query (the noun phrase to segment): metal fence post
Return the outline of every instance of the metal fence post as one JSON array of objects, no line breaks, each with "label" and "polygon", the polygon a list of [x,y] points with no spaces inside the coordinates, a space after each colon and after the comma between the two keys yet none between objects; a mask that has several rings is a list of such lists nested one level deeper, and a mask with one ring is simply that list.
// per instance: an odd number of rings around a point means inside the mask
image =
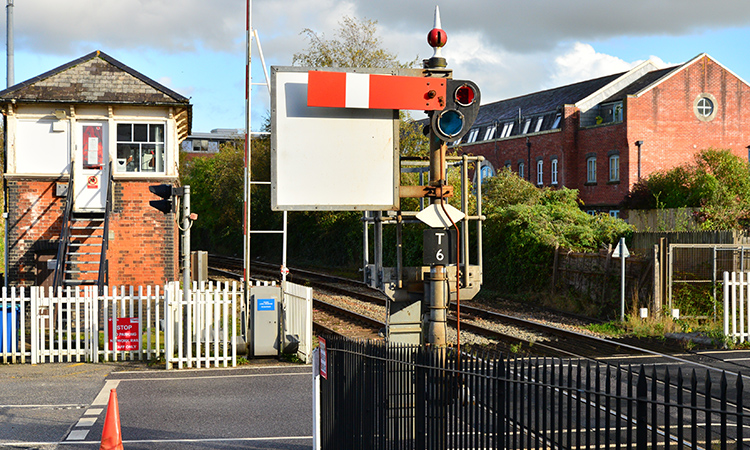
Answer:
[{"label": "metal fence post", "polygon": [[644,365],[641,365],[638,377],[636,392],[636,450],[646,450],[647,446],[648,436],[647,432],[648,428],[648,409],[647,386],[647,382]]}]

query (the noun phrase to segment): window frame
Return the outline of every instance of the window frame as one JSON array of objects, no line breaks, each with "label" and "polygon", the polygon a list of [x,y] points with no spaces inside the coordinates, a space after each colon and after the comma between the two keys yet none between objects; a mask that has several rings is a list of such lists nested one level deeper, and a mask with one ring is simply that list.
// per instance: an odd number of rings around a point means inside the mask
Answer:
[{"label": "window frame", "polygon": [[510,136],[512,132],[514,124],[514,122],[506,122],[503,126],[503,130],[502,130],[500,138],[505,138]]},{"label": "window frame", "polygon": [[594,156],[588,156],[586,159],[587,173],[586,184],[595,184],[597,181],[597,158],[594,154]]},{"label": "window frame", "polygon": [[542,126],[543,124],[544,116],[540,116],[537,120],[534,131],[535,133],[541,131]]},{"label": "window frame", "polygon": [[614,153],[609,155],[609,182],[620,182],[620,157],[619,153]]},{"label": "window frame", "polygon": [[542,160],[541,158],[537,160],[537,185],[543,185],[543,158]]},{"label": "window frame", "polygon": [[523,162],[519,162],[518,169],[518,174],[520,178],[525,179],[525,163]]},{"label": "window frame", "polygon": [[558,163],[558,158],[552,158],[551,161],[550,168],[550,172],[551,180],[550,184],[555,185],[559,184],[558,183],[558,172],[559,168],[558,167],[559,161]]},{"label": "window frame", "polygon": [[490,140],[494,138],[496,131],[497,127],[496,123],[492,125],[487,127],[484,138],[485,141]]},{"label": "window frame", "polygon": [[[693,112],[697,119],[703,122],[708,122],[713,120],[716,116],[719,106],[716,98],[712,95],[708,93],[700,93],[695,99],[693,105]],[[710,103],[711,107],[710,113],[706,115],[705,113],[705,106],[701,106],[706,104],[706,102]]]},{"label": "window frame", "polygon": [[[117,175],[162,176],[166,175],[170,159],[169,155],[168,126],[167,121],[129,120],[119,120],[114,122],[115,145],[116,171]],[[121,147],[126,152],[137,151],[138,161],[132,160],[134,170],[128,170],[128,160],[132,155],[121,157]],[[120,126],[130,125],[130,140],[121,140],[120,133]],[[146,125],[146,140],[138,140],[136,127],[140,125]],[[144,170],[144,164],[149,164],[150,160],[154,162],[154,170]],[[152,158],[144,160],[149,150],[143,148],[153,146]],[[158,129],[161,129],[161,141],[158,136],[152,136],[152,132],[156,134]],[[161,158],[158,158],[159,149]]]}]

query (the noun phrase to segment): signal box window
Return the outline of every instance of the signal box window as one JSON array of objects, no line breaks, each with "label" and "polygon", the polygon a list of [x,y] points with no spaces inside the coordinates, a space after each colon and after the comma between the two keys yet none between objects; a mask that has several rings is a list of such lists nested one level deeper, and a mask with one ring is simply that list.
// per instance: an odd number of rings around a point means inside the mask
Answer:
[{"label": "signal box window", "polygon": [[120,123],[117,127],[117,172],[141,172],[164,173],[164,151],[165,145],[164,124]]}]

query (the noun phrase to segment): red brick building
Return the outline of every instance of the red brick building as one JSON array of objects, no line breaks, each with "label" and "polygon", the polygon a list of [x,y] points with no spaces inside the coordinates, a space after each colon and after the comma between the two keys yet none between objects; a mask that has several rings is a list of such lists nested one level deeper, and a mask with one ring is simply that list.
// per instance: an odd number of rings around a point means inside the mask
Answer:
[{"label": "red brick building", "polygon": [[739,156],[747,157],[750,146],[750,85],[705,53],[681,65],[662,69],[647,61],[629,71],[483,105],[473,128],[455,147],[458,151],[487,157],[487,165],[482,169],[483,177],[508,166],[536,185],[578,189],[586,211],[619,214],[619,205],[637,180],[655,171],[671,168],[691,160],[696,152],[709,147],[730,149]]},{"label": "red brick building", "polygon": [[111,286],[160,284],[178,277],[178,234],[174,214],[163,214],[149,205],[149,200],[158,199],[148,191],[150,185],[165,183],[175,185],[178,179],[179,144],[190,132],[191,108],[189,100],[101,52],[97,51],[0,92],[5,148],[4,184],[6,203],[6,276],[10,285],[68,285],[97,284],[102,279]]}]

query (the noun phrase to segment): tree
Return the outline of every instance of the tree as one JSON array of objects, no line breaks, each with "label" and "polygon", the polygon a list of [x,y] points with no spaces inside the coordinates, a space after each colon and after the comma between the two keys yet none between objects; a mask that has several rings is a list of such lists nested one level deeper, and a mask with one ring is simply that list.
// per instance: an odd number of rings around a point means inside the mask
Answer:
[{"label": "tree", "polygon": [[658,209],[690,207],[699,209],[696,219],[703,230],[745,229],[750,228],[750,166],[741,158],[733,154],[730,150],[709,148],[701,151],[696,154],[693,162],[664,171],[654,172],[634,185],[624,202],[623,207],[629,209]]},{"label": "tree", "polygon": [[398,60],[397,55],[382,48],[381,40],[377,35],[377,21],[365,19],[361,20],[352,17],[346,16],[339,23],[340,27],[336,33],[338,39],[326,39],[324,35],[307,28],[300,32],[308,38],[309,44],[307,51],[293,54],[292,64],[308,67],[339,67],[362,68],[380,68],[413,67],[417,60],[402,63]]},{"label": "tree", "polygon": [[485,235],[485,281],[489,287],[512,293],[527,290],[544,289],[548,284],[555,247],[576,251],[596,251],[607,244],[614,243],[618,238],[632,233],[632,228],[623,221],[603,214],[595,216],[588,215],[580,209],[577,190],[565,189],[537,188],[507,168],[488,179],[483,191],[483,212],[487,215]]}]

